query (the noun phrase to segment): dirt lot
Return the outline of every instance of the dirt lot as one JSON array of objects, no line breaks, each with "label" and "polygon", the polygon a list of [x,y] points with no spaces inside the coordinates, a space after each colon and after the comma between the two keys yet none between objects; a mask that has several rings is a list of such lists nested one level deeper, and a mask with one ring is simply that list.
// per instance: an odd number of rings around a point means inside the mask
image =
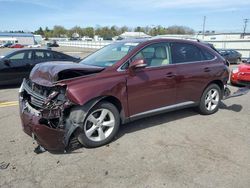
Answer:
[{"label": "dirt lot", "polygon": [[[36,145],[32,144],[32,139],[23,133],[20,124],[18,108],[16,103],[18,88],[0,88],[0,103],[15,101],[6,105],[0,106],[0,166],[9,165],[6,169],[0,169],[0,187],[69,187],[153,187],[205,187],[246,188],[250,187],[250,93],[242,97],[229,99],[223,102],[218,113],[210,116],[201,116],[191,109],[181,110],[144,119],[122,126],[116,140],[107,146],[94,149],[81,148],[69,154],[54,154],[47,152],[37,155],[32,151]],[[78,54],[85,55],[89,52],[84,51]],[[73,49],[67,49],[70,53]]]}]

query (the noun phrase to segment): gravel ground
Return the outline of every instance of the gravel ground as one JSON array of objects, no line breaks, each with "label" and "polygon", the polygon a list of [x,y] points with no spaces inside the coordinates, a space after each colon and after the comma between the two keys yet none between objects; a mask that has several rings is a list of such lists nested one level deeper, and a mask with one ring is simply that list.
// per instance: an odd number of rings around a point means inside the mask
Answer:
[{"label": "gravel ground", "polygon": [[[250,93],[241,97],[228,99],[222,103],[219,112],[213,115],[207,116],[200,115],[191,109],[187,109],[139,120],[122,126],[115,141],[106,146],[94,149],[80,148],[68,154],[58,154],[47,152],[37,155],[32,151],[36,145],[32,143],[32,139],[22,132],[17,105],[5,107],[0,107],[0,187],[23,187],[27,188],[39,187],[137,187],[149,188],[162,187],[199,187],[212,188],[216,187],[233,188],[250,188],[250,110]],[[0,88],[0,102],[16,101],[18,88]],[[6,169],[3,168],[6,163],[8,165]]]}]

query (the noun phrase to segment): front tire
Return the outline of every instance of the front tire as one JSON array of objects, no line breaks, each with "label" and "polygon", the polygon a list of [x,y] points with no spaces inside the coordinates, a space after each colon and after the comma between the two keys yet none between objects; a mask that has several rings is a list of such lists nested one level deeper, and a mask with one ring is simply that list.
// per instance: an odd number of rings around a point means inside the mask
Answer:
[{"label": "front tire", "polygon": [[222,93],[220,87],[216,84],[212,84],[208,86],[203,93],[201,98],[200,101],[198,108],[199,112],[204,115],[209,115],[214,113],[218,111],[220,102],[222,97]]},{"label": "front tire", "polygon": [[118,132],[120,123],[120,118],[119,113],[117,109],[113,104],[106,102],[100,102],[90,110],[84,121],[82,130],[78,137],[79,142],[86,147],[92,148],[94,147],[98,147],[106,144],[112,141],[112,140]]}]

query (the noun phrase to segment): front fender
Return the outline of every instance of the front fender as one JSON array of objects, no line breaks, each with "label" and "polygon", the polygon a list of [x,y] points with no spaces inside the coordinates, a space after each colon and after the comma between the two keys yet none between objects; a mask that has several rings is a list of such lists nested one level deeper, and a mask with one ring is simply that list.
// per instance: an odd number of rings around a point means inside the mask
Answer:
[{"label": "front fender", "polygon": [[82,128],[84,121],[90,109],[94,106],[105,97],[103,96],[91,100],[84,105],[82,106],[75,106],[71,108],[70,114],[66,121],[65,126],[65,139],[64,141],[66,146],[68,145],[70,137],[74,133],[77,128]]}]

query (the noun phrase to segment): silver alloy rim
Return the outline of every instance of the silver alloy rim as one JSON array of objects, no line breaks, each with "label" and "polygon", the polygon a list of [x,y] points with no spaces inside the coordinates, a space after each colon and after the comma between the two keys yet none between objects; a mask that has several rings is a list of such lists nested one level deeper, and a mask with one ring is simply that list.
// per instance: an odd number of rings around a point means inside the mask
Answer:
[{"label": "silver alloy rim", "polygon": [[93,141],[102,141],[109,137],[113,130],[115,125],[115,119],[113,114],[110,110],[102,108],[97,110],[96,110],[90,114],[89,115],[86,120],[84,126],[84,131],[87,138]]},{"label": "silver alloy rim", "polygon": [[217,89],[211,89],[207,94],[205,100],[205,106],[208,111],[212,111],[218,106],[219,100],[219,93]]}]

